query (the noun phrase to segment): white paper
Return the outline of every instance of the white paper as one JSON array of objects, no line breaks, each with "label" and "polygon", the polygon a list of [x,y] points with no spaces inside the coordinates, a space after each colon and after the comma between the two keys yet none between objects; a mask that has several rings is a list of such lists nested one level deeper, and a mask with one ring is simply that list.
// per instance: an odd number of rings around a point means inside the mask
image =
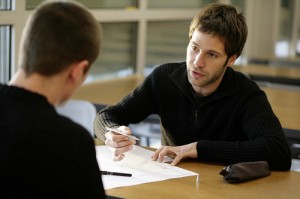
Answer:
[{"label": "white paper", "polygon": [[[126,153],[124,159],[116,162],[112,160],[112,153],[107,146],[96,146],[97,160],[101,170],[126,173],[131,173],[133,177],[125,177],[106,175],[102,175],[103,184],[105,189],[110,189],[118,187],[135,185],[139,184],[152,182],[165,180],[173,178],[177,178],[197,175],[199,174],[165,163],[160,163],[151,159],[151,156],[154,152],[143,148],[138,146],[134,146],[132,150]],[[166,159],[166,161],[170,161],[170,159]]]}]

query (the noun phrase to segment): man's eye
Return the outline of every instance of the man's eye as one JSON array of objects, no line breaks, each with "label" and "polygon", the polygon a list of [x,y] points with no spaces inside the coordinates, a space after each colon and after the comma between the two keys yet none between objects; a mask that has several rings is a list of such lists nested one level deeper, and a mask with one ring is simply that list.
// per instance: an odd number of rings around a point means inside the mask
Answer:
[{"label": "man's eye", "polygon": [[191,48],[193,51],[197,51],[198,48],[194,45],[191,45]]},{"label": "man's eye", "polygon": [[213,53],[208,53],[208,57],[213,58],[217,58],[217,55]]}]

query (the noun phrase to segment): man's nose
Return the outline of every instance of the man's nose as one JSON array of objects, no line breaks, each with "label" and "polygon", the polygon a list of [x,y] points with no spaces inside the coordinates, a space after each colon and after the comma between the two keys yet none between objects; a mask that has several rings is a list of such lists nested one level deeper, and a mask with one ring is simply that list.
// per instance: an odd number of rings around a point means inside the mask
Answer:
[{"label": "man's nose", "polygon": [[196,56],[194,62],[194,66],[197,67],[204,67],[205,65],[204,56],[204,52],[203,51],[199,51],[199,52]]}]

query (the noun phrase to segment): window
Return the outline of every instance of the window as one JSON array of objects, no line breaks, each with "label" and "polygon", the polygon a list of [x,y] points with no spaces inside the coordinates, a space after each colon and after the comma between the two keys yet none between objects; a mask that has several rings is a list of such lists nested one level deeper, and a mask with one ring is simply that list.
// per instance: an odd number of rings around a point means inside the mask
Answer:
[{"label": "window", "polygon": [[200,8],[210,3],[217,2],[217,0],[180,0],[149,0],[148,3],[148,7],[151,8],[181,8],[179,9],[186,8],[193,8],[197,7]]},{"label": "window", "polygon": [[103,79],[108,77],[123,76],[135,73],[134,72],[135,64],[136,40],[136,23],[102,23],[102,33],[103,35],[100,55],[92,67],[90,74],[87,81],[93,81],[99,79]]},{"label": "window", "polygon": [[0,83],[6,83],[9,81],[10,77],[10,73],[11,51],[11,47],[10,43],[11,39],[11,27],[7,25],[1,25],[0,28]]},{"label": "window", "polygon": [[283,57],[284,57],[288,56],[289,52],[289,48],[290,42],[289,44],[291,33],[291,27],[292,13],[290,8],[291,6],[291,1],[289,0],[283,0],[281,1],[280,14],[280,20],[279,22],[280,24],[278,40],[277,41],[275,50],[276,56]]},{"label": "window", "polygon": [[[122,9],[126,8],[137,7],[137,0],[75,0],[85,5],[87,7],[91,9],[99,9],[103,8],[114,9]],[[27,10],[31,10],[33,9],[40,4],[43,0],[27,0],[26,3],[26,8]]]},{"label": "window", "polygon": [[190,20],[188,21],[176,21],[154,22],[149,22],[147,32],[147,41],[146,46],[147,50],[146,57],[146,63],[145,74],[148,74],[156,65],[165,63],[169,62],[180,61],[184,61],[186,54],[186,49],[189,41],[188,36],[189,30]]},{"label": "window", "polygon": [[298,29],[297,43],[296,50],[296,55],[299,56],[300,56],[300,26]]},{"label": "window", "polygon": [[281,57],[285,57],[292,56],[292,57],[300,55],[300,26],[298,18],[299,19],[300,15],[298,11],[300,8],[300,3],[299,1],[287,0],[281,0],[279,16],[280,17],[279,26],[279,33],[276,44],[275,48],[275,52],[276,56]]},{"label": "window", "polygon": [[11,10],[12,8],[12,1],[10,0],[0,0],[0,10]]},{"label": "window", "polygon": [[[11,47],[12,49],[11,42],[11,26],[9,25],[4,24],[0,24],[0,83],[6,83],[9,81],[11,72]],[[0,11],[8,11],[12,9],[12,1],[10,0],[0,0]]]}]

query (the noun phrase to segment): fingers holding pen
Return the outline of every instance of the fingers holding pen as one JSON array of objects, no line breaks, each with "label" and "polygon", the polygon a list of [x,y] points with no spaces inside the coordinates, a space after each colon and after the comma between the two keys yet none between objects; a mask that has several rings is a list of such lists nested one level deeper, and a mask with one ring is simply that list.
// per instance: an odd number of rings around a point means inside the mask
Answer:
[{"label": "fingers holding pen", "polygon": [[109,132],[105,134],[106,139],[105,142],[106,145],[112,147],[118,148],[136,144],[136,141],[127,137],[123,135],[116,134],[112,132]]},{"label": "fingers holding pen", "polygon": [[[119,134],[112,131],[108,131],[105,135],[106,139],[105,143],[108,147],[109,146],[118,148],[127,146],[128,145],[132,145],[136,144],[136,140],[130,138],[124,135]],[[119,127],[118,130],[120,130],[124,133],[130,135],[131,133],[131,132],[130,128],[123,126]]]},{"label": "fingers holding pen", "polygon": [[[116,142],[112,141],[108,139],[106,139],[105,143],[112,152],[113,160],[115,161],[119,161],[121,160],[126,156],[123,154],[129,151],[133,148],[133,144],[135,144],[135,140],[128,140],[128,137],[122,136],[125,137],[127,139],[122,141]],[[119,135],[121,136],[123,135]]]},{"label": "fingers holding pen", "polygon": [[[125,156],[124,154],[132,149],[134,144],[136,144],[136,142],[134,139],[130,139],[128,136],[119,134],[109,130],[105,135],[106,138],[105,143],[112,152],[113,158],[114,161],[118,161],[122,160]],[[131,132],[130,128],[123,126],[120,127],[116,129],[122,131],[122,133],[130,135],[132,133]]]}]

